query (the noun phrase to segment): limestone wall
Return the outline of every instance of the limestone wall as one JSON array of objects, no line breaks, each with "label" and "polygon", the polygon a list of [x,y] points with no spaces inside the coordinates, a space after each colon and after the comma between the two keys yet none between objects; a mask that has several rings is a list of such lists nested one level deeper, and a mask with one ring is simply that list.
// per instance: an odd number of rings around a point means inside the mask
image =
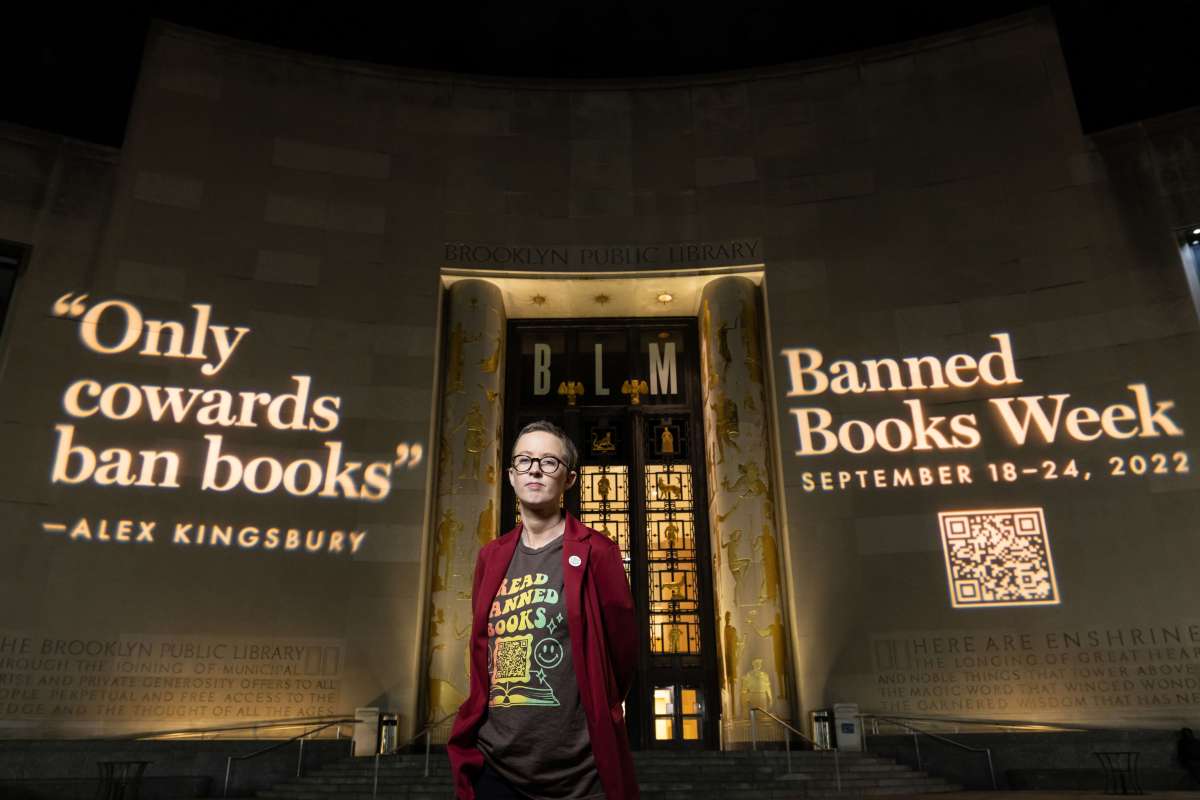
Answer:
[{"label": "limestone wall", "polygon": [[[153,29],[123,150],[99,152],[11,130],[4,135],[0,237],[34,246],[5,334],[0,393],[0,594],[0,712],[7,733],[88,733],[333,711],[371,704],[399,710],[409,731],[421,706],[434,532],[432,467],[438,459],[442,267],[544,271],[676,270],[722,263],[722,250],[669,245],[754,241],[763,270],[775,494],[798,712],[845,700],[896,713],[1176,723],[1200,707],[1196,563],[1197,316],[1172,233],[1194,210],[1195,158],[1155,161],[1149,153],[1188,153],[1196,126],[1179,119],[1174,140],[1081,135],[1052,20],[1036,12],[934,39],[795,67],[683,80],[593,84],[511,82],[415,73],[308,57],[162,25]],[[1005,333],[1012,381],[889,392],[794,394],[790,358],[840,360],[973,357],[999,351]],[[917,412],[929,417],[975,415],[958,444],[802,455],[800,417],[861,429]],[[1068,408],[1129,406],[1109,414],[1114,434],[1079,442],[1101,425],[1079,416],[1081,436],[1013,444],[996,401],[1068,394]],[[948,584],[948,555],[960,578],[982,568],[1016,606],[956,608]],[[632,256],[500,264],[495,253],[585,246]],[[993,511],[959,521],[984,537],[972,552],[943,530],[938,512]],[[1021,536],[1011,509],[1041,509]],[[507,318],[529,312],[514,296]]]}]

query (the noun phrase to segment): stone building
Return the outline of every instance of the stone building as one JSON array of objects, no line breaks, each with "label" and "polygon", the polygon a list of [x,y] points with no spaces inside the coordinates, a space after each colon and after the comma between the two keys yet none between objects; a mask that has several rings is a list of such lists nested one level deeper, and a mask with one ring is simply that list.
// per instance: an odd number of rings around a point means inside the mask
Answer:
[{"label": "stone building", "polygon": [[622,544],[642,623],[642,670],[626,711],[637,746],[735,747],[747,739],[751,707],[807,729],[810,712],[839,703],[899,716],[1177,727],[1200,713],[1200,595],[1194,573],[1200,554],[1200,390],[1197,268],[1187,233],[1200,225],[1200,127],[1191,111],[1093,137],[1081,133],[1052,19],[1037,11],[934,38],[792,66],[686,79],[589,83],[492,80],[408,71],[288,52],[162,24],[151,33],[123,148],[103,148],[11,126],[0,127],[0,269],[15,283],[0,337],[0,713],[5,736],[85,736],[343,713],[367,705],[399,713],[402,735],[451,714],[464,697],[471,574],[479,547],[514,524],[513,498],[503,474],[518,426],[544,416],[568,427],[582,450],[581,485],[567,506]]}]

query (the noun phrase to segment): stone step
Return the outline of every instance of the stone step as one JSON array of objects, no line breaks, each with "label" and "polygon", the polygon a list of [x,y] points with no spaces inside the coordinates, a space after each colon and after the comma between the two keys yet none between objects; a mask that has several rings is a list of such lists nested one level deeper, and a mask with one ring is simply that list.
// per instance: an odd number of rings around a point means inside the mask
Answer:
[{"label": "stone step", "polygon": [[[724,800],[847,800],[872,797],[906,797],[962,791],[961,786],[936,780],[930,780],[903,785],[858,787],[843,786],[840,791],[835,788],[765,787],[756,784],[714,787],[698,787],[688,784],[642,784],[643,800],[694,800],[699,792],[715,795]],[[453,790],[449,785],[435,789],[411,787],[399,789],[381,786],[376,796],[368,786],[361,790],[329,792],[311,786],[297,787],[285,786],[261,792],[256,796],[268,800],[329,800],[333,797],[344,800],[453,800]]]},{"label": "stone step", "polygon": [[[634,756],[634,765],[651,767],[668,766],[692,768],[735,765],[755,765],[774,766],[787,763],[788,757],[783,753],[769,755],[741,756],[729,756],[723,757],[719,754],[709,757],[685,756]],[[379,770],[390,769],[423,770],[425,765],[424,757],[410,757],[398,758],[389,756],[380,759]],[[894,764],[895,760],[873,756],[856,754],[842,754],[836,760],[845,766],[880,764]],[[831,753],[792,753],[790,761],[794,764],[814,764],[833,763],[836,759]],[[364,758],[360,759],[345,759],[326,764],[327,768],[374,770],[374,759]],[[449,770],[449,763],[445,756],[431,756],[429,764],[431,770],[441,769]]]},{"label": "stone step", "polygon": [[[338,800],[370,800],[373,796],[372,785],[350,788],[290,783],[276,786],[269,790],[259,791],[257,798],[284,798],[288,800],[330,800],[334,797]],[[391,797],[396,798],[438,798],[442,800],[451,800],[454,796],[453,786],[448,783],[439,787],[388,786],[380,785],[377,798]]]},{"label": "stone step", "polygon": [[[942,779],[929,776],[924,773],[913,773],[912,775],[895,777],[865,778],[843,776],[841,780],[841,789],[851,789],[899,786],[922,787],[928,785],[945,783]],[[838,782],[836,778],[822,778],[804,782],[809,789],[838,789]]]},{"label": "stone step", "polygon": [[[753,773],[764,774],[786,771],[787,765],[784,760],[777,763],[766,764],[759,762],[729,763],[680,764],[668,762],[651,764],[639,762],[634,765],[637,770],[658,773],[717,775],[726,773],[739,774]],[[875,762],[854,761],[850,762],[840,762],[837,766],[844,773],[865,773],[903,771],[907,768],[894,762],[881,761]],[[420,777],[425,774],[424,765],[381,764],[378,770],[379,775],[397,777]],[[374,775],[374,765],[333,764],[321,768],[320,775]],[[809,772],[834,772],[835,765],[832,759],[810,762],[794,759],[791,766],[794,771]],[[450,776],[450,770],[448,764],[430,764],[429,776]]]},{"label": "stone step", "polygon": [[[701,778],[705,783],[734,782],[749,780],[785,780],[793,777],[808,780],[834,780],[840,772],[830,767],[818,769],[794,769],[790,775],[783,769],[757,768],[693,770],[639,770],[639,775],[651,775],[658,780],[677,782],[694,782]],[[419,772],[409,774],[381,770],[377,778],[381,783],[394,784],[408,784],[428,782],[435,784],[448,783],[453,779],[449,771],[431,772],[428,777]],[[897,778],[912,774],[910,770],[898,765],[884,765],[872,768],[841,769],[840,773],[844,779],[856,779],[871,780]],[[325,783],[358,784],[376,779],[372,772],[328,769],[323,769],[308,776],[310,780],[318,780]]]},{"label": "stone step", "polygon": [[[337,795],[338,800],[454,800],[454,793],[448,789],[438,793],[400,793],[380,791],[376,796],[368,792]],[[766,791],[756,789],[721,795],[722,800],[804,800],[807,796],[794,791]],[[269,790],[258,793],[257,798],[264,800],[329,800],[330,795]],[[694,789],[664,791],[643,791],[640,796],[645,800],[695,800],[698,791]],[[847,795],[829,795],[833,797],[847,797]]]},{"label": "stone step", "polygon": [[939,794],[963,791],[963,787],[956,784],[942,783],[923,786],[918,789],[907,787],[879,787],[870,789],[845,791],[814,789],[803,796],[808,800],[859,800],[859,798],[885,797],[900,798],[916,798],[931,794]]},{"label": "stone step", "polygon": [[[957,787],[887,759],[861,753],[834,754],[827,752],[798,751],[791,754],[791,772],[788,772],[788,755],[781,751],[746,752],[692,751],[679,753],[641,751],[633,754],[644,800],[694,800],[700,794],[724,800],[801,800],[805,798],[843,798],[894,797],[954,791]],[[446,753],[431,754],[428,777],[424,776],[425,757],[422,753],[383,757],[377,765],[373,758],[349,758],[329,764],[306,777],[286,782],[257,795],[265,800],[401,800],[452,800],[454,792]],[[372,791],[378,781],[378,794]]]},{"label": "stone step", "polygon": [[[327,792],[368,790],[375,784],[371,778],[346,780],[330,779],[314,776],[278,784],[275,788],[302,789],[309,789]],[[407,781],[385,780],[381,777],[378,783],[381,790],[385,788],[391,791],[412,790],[423,790],[436,791],[453,785],[450,779],[439,780],[417,780]]]}]

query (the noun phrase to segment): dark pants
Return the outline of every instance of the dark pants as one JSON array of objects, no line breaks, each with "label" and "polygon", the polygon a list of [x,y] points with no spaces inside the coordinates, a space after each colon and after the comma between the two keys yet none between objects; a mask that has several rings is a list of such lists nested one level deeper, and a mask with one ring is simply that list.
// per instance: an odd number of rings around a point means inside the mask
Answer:
[{"label": "dark pants", "polygon": [[525,800],[525,796],[516,790],[485,761],[481,772],[476,778],[474,784],[475,795],[478,800]]}]

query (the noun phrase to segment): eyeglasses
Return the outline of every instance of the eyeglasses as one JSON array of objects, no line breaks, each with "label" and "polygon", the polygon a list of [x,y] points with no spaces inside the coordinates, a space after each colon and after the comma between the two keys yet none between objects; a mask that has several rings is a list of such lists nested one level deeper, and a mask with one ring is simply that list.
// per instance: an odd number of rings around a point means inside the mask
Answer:
[{"label": "eyeglasses", "polygon": [[547,456],[538,458],[524,455],[518,455],[512,459],[512,466],[518,473],[525,473],[530,471],[534,462],[538,462],[541,470],[544,474],[551,475],[555,474],[564,463],[561,459],[553,456]]}]

